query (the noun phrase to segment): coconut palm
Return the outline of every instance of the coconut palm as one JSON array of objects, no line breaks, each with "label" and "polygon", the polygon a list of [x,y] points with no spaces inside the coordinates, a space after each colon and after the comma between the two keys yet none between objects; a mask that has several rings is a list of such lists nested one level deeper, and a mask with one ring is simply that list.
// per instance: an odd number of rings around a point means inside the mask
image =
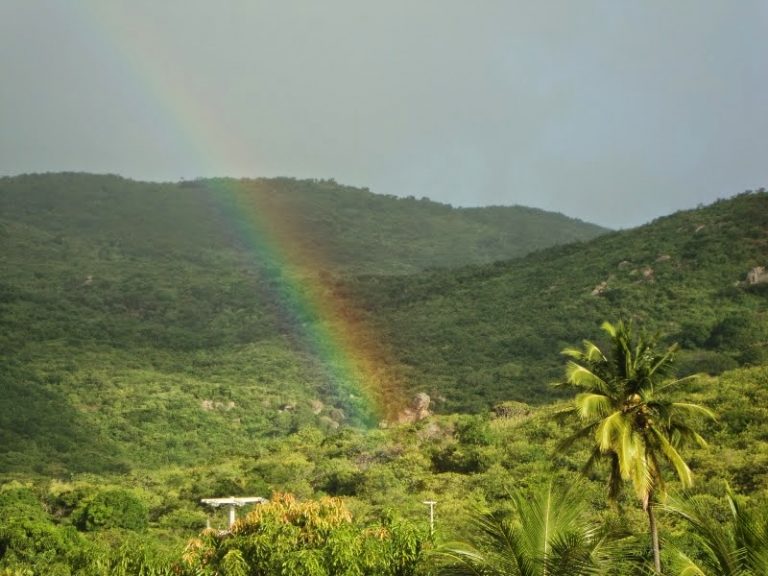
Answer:
[{"label": "coconut palm", "polygon": [[713,515],[711,504],[697,497],[672,500],[665,505],[664,509],[682,517],[692,528],[691,534],[701,550],[693,558],[678,549],[672,550],[671,563],[672,573],[682,576],[760,576],[768,574],[768,508],[765,504],[760,508],[747,510],[729,489],[727,496],[732,521],[726,524]]},{"label": "coconut palm", "polygon": [[587,519],[585,503],[579,495],[578,485],[566,490],[550,484],[529,496],[521,492],[511,494],[512,516],[493,514],[478,515],[475,520],[476,530],[471,543],[451,543],[443,546],[436,552],[442,563],[440,574],[447,576],[580,576],[604,574],[618,555],[617,540]]},{"label": "coconut palm", "polygon": [[658,352],[656,338],[633,334],[631,324],[620,321],[616,325],[606,322],[601,326],[609,336],[612,347],[611,353],[607,356],[591,341],[583,341],[583,349],[566,349],[562,353],[569,357],[566,368],[566,380],[561,386],[576,388],[577,394],[571,408],[563,413],[577,415],[583,426],[573,435],[560,444],[563,449],[584,437],[593,443],[591,454],[585,466],[586,473],[601,459],[609,462],[609,497],[616,499],[624,482],[630,481],[648,517],[656,572],[661,572],[659,544],[654,505],[657,496],[665,491],[661,463],[667,462],[683,485],[690,486],[693,480],[690,469],[678,450],[685,443],[705,445],[704,440],[691,425],[692,417],[703,415],[714,417],[710,411],[693,403],[673,402],[664,397],[665,393],[689,379],[667,380],[675,346]]}]

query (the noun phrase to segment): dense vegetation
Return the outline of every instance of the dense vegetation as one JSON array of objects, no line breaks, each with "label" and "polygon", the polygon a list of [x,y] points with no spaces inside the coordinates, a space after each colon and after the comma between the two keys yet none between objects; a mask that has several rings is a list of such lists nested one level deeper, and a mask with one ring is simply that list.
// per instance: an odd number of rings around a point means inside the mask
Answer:
[{"label": "dense vegetation", "polygon": [[[327,433],[309,425],[286,437],[263,440],[252,453],[192,467],[162,466],[119,474],[78,474],[61,478],[24,474],[0,488],[3,524],[0,535],[4,566],[34,565],[42,573],[56,574],[81,569],[83,574],[106,574],[105,565],[152,563],[167,566],[180,562],[186,543],[204,527],[207,512],[198,504],[200,498],[226,494],[268,495],[274,492],[289,492],[305,503],[328,496],[343,498],[348,513],[337,538],[349,538],[364,531],[391,527],[404,538],[405,551],[418,547],[421,568],[425,571],[443,561],[429,555],[456,540],[470,540],[482,548],[486,541],[475,528],[477,512],[514,520],[520,497],[540,493],[554,481],[556,486],[576,483],[590,452],[588,445],[574,445],[575,450],[563,451],[557,446],[575,429],[561,424],[555,416],[565,405],[534,408],[510,401],[489,414],[438,416],[414,424],[370,431],[349,429]],[[717,377],[703,377],[691,383],[681,399],[707,406],[718,414],[718,422],[702,421],[702,433],[710,447],[683,451],[693,473],[695,504],[706,509],[725,531],[731,528],[726,481],[740,504],[755,513],[768,502],[768,367],[735,370]],[[631,489],[619,497],[619,509],[606,502],[606,468],[597,467],[579,485],[578,492],[585,504],[579,512],[588,523],[596,523],[621,537],[625,558],[649,559],[650,548],[644,514]],[[658,514],[665,564],[671,564],[677,551],[703,561],[707,552],[683,517],[662,510]],[[203,534],[196,546],[209,547],[221,562],[232,547],[248,552],[247,539],[218,542],[212,534]],[[427,500],[437,500],[435,539],[429,538]],[[668,475],[667,491],[681,497],[681,486]],[[299,537],[270,524],[272,533],[286,539]],[[226,520],[220,512],[211,517],[213,527],[226,527]],[[316,541],[312,555],[325,546],[326,539]]]},{"label": "dense vegetation", "polygon": [[[706,406],[718,417],[696,423],[709,448],[691,447],[681,452],[695,479],[691,500],[667,464],[662,475],[675,499],[657,513],[664,566],[707,573],[759,574],[766,529],[760,513],[768,499],[768,393],[766,284],[746,284],[747,271],[768,264],[768,195],[762,190],[585,242],[545,249],[515,260],[414,273],[433,264],[452,267],[515,255],[496,253],[491,237],[514,243],[505,226],[526,209],[455,210],[422,200],[384,198],[327,182],[303,182],[286,179],[237,182],[227,180],[150,185],[117,178],[67,174],[0,179],[0,349],[0,574],[241,574],[263,570],[278,574],[425,574],[476,566],[508,566],[497,538],[515,535],[527,553],[542,541],[521,518],[550,518],[535,506],[548,494],[557,502],[564,486],[578,482],[582,505],[562,515],[563,529],[546,559],[533,553],[531,564],[553,575],[574,566],[610,566],[612,549],[625,558],[611,573],[626,575],[652,558],[645,513],[629,492],[611,505],[604,490],[608,468],[597,467],[579,481],[591,447],[577,444],[565,452],[560,444],[577,430],[557,418],[569,396],[548,384],[565,379],[561,350],[591,337],[605,351],[611,346],[598,330],[603,319],[630,319],[661,336],[659,347],[680,342],[666,378],[704,372],[669,400]],[[343,305],[346,326],[361,326],[358,335],[380,341],[380,353],[408,396],[428,391],[439,414],[417,422],[366,429],[354,427],[344,398],[326,386],[312,349],[296,335],[304,328],[327,321],[315,310],[288,317],[278,295],[286,287],[298,289],[313,283]],[[226,538],[203,530],[208,514],[214,527],[225,527],[224,516],[201,508],[200,497],[274,494],[272,506],[253,510]],[[723,573],[717,547],[729,544],[743,563]],[[427,499],[438,501],[436,533],[429,533]],[[258,247],[265,238],[283,247],[282,261]],[[244,218],[266,217],[259,227]],[[704,508],[718,524],[707,526]],[[261,239],[236,232],[261,231]]]},{"label": "dense vegetation", "polygon": [[[333,291],[338,274],[346,272],[411,272],[430,265],[455,265],[512,256],[536,247],[596,235],[601,229],[561,216],[523,208],[457,210],[428,201],[385,197],[323,181],[267,180],[241,181],[222,180],[159,184],[139,183],[113,176],[54,174],[0,179],[0,259],[4,273],[0,281],[0,343],[6,359],[0,366],[0,379],[8,401],[0,410],[0,458],[8,468],[117,470],[140,453],[142,462],[191,464],[220,453],[225,439],[235,439],[245,450],[254,437],[285,433],[310,416],[310,400],[320,400],[328,406],[320,416],[332,427],[352,412],[325,378],[303,334],[303,325],[321,323],[314,310],[284,304],[286,289],[322,285]],[[286,406],[297,406],[295,415],[279,411]]]},{"label": "dense vegetation", "polygon": [[[187,181],[175,184],[137,182],[119,177],[70,173],[0,177],[0,217],[12,238],[24,231],[37,237],[27,239],[40,255],[80,253],[80,257],[93,265],[154,258],[157,266],[177,259],[205,265],[218,258],[235,259],[244,239],[235,233],[238,219],[267,220],[262,224],[275,234],[291,234],[290,242],[328,268],[328,272],[388,274],[414,273],[428,268],[476,264],[517,257],[548,246],[589,239],[607,231],[600,227],[558,214],[525,207],[456,208],[428,200],[380,195],[361,189],[341,185],[332,180],[297,180],[289,178],[244,180],[222,179]],[[233,209],[233,195],[246,199]]]},{"label": "dense vegetation", "polygon": [[378,332],[386,334],[413,387],[447,399],[444,410],[479,410],[506,398],[528,402],[548,402],[553,391],[545,385],[559,378],[560,364],[555,352],[584,338],[596,338],[602,320],[622,316],[642,322],[649,331],[659,331],[670,342],[679,342],[683,349],[676,364],[680,373],[707,372],[713,374],[741,365],[758,365],[768,360],[768,283],[748,285],[745,280],[750,269],[768,266],[768,192],[758,191],[662,218],[636,229],[611,233],[591,241],[549,249],[514,260],[456,270],[441,270],[416,276],[358,279],[354,291],[367,307]]}]

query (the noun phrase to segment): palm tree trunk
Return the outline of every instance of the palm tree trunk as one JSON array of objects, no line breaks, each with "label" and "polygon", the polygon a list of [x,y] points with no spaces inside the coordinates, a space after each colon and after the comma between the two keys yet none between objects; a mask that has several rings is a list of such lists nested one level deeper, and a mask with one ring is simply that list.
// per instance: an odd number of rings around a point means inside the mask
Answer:
[{"label": "palm tree trunk", "polygon": [[648,500],[647,511],[651,536],[654,560],[654,566],[657,574],[661,574],[660,548],[659,543],[658,530],[654,513],[654,508],[653,493],[651,493]]}]

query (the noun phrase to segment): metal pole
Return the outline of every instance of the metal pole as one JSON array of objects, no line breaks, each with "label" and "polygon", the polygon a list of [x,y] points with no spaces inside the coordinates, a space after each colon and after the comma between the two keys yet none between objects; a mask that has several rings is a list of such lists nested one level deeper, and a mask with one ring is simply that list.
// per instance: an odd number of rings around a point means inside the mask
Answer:
[{"label": "metal pole", "polygon": [[229,525],[228,523],[229,528],[232,528],[236,520],[236,509],[235,504],[230,504],[229,507]]},{"label": "metal pole", "polygon": [[430,536],[434,535],[434,507],[437,502],[432,500],[428,500],[430,501],[425,501],[422,503],[429,506],[430,529]]}]

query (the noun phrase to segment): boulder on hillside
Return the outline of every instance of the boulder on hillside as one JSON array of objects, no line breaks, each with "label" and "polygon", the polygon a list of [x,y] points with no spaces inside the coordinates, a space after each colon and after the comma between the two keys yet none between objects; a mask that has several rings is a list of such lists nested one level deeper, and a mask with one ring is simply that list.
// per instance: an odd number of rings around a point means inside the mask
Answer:
[{"label": "boulder on hillside", "polygon": [[750,270],[747,274],[746,281],[748,285],[752,285],[764,283],[768,283],[768,271],[762,266],[757,266]]},{"label": "boulder on hillside", "polygon": [[602,281],[602,282],[595,286],[595,288],[591,291],[591,295],[593,296],[597,296],[601,295],[606,291],[608,286],[608,282],[606,281]]},{"label": "boulder on hillside", "polygon": [[400,424],[406,424],[424,420],[432,414],[429,408],[432,400],[428,394],[422,392],[417,394],[416,394],[412,401],[411,406],[401,411],[396,421]]}]

